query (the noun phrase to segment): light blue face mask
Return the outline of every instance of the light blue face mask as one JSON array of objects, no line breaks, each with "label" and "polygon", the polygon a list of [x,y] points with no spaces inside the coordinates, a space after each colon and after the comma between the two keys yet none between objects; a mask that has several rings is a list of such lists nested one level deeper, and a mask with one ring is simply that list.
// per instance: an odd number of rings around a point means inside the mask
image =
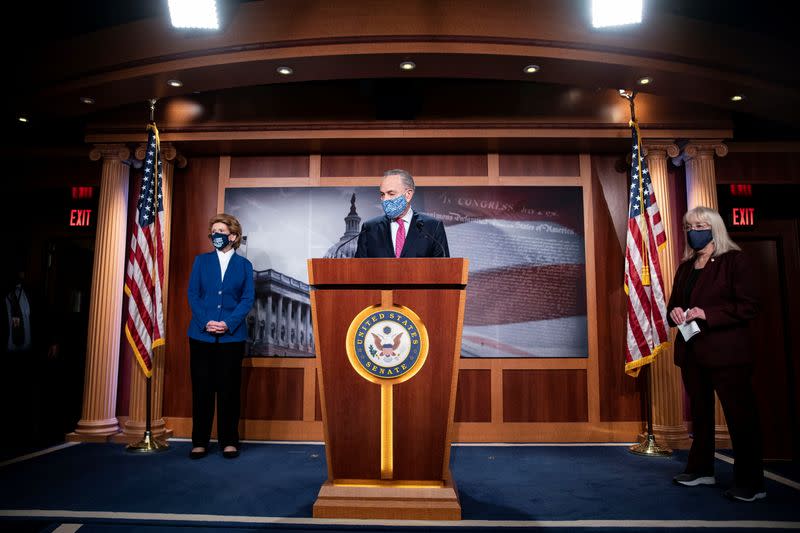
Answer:
[{"label": "light blue face mask", "polygon": [[394,198],[385,200],[381,203],[386,217],[393,220],[400,216],[406,209],[408,205],[408,203],[404,195],[400,195]]},{"label": "light blue face mask", "polygon": [[228,234],[218,233],[214,233],[210,236],[212,244],[217,250],[221,250],[225,248],[230,243],[229,239]]}]

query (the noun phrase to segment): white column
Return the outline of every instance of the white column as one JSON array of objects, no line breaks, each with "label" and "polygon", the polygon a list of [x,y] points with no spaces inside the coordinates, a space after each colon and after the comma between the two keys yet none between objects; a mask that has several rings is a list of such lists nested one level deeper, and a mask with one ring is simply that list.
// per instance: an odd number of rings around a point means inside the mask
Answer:
[{"label": "white column", "polygon": [[90,153],[90,160],[103,160],[97,223],[97,230],[92,278],[82,416],[74,433],[68,436],[68,440],[104,440],[120,431],[116,416],[116,402],[124,276],[129,178],[130,168],[126,162],[130,157],[130,151],[124,144],[96,145]]}]

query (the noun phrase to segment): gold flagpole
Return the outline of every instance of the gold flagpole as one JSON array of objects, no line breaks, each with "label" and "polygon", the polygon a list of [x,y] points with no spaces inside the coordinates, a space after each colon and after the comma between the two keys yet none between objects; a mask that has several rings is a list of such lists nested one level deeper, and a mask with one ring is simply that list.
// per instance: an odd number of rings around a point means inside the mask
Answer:
[{"label": "gold flagpole", "polygon": [[[638,175],[639,196],[641,204],[642,215],[640,223],[640,229],[642,236],[642,267],[641,278],[643,286],[651,285],[648,248],[649,240],[647,225],[647,217],[643,183],[642,156],[642,144],[640,131],[636,119],[634,102],[636,95],[635,91],[621,91],[620,95],[629,101],[631,117],[629,125],[635,128],[637,140],[637,159],[636,163]],[[654,457],[666,457],[671,456],[672,450],[657,443],[653,431],[652,395],[651,391],[652,385],[650,363],[642,368],[645,382],[643,388],[644,395],[643,402],[646,415],[646,434],[643,441],[629,447],[629,452],[638,455]]]},{"label": "gold flagpole", "polygon": [[[129,444],[125,450],[129,452],[146,453],[167,451],[169,444],[163,440],[152,436],[151,424],[152,414],[152,371],[150,376],[146,376],[146,424],[143,439],[137,442]],[[155,186],[153,187],[154,203],[156,214],[154,224],[158,225],[158,187],[159,173],[158,162],[160,154],[160,149],[158,136],[156,128],[156,139],[157,145],[155,167]],[[154,115],[156,99],[149,99],[150,111],[150,123],[154,123]],[[152,254],[154,270],[158,268],[157,259],[157,253]],[[151,365],[152,365],[155,350],[152,350]],[[157,304],[153,302],[155,308]],[[154,311],[153,316],[156,315]]]}]

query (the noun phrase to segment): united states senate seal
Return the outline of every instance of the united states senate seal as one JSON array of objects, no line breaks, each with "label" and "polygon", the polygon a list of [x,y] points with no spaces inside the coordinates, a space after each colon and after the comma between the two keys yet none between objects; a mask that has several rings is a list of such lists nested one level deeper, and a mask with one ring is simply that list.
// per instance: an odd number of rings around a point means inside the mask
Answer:
[{"label": "united states senate seal", "polygon": [[376,305],[365,309],[354,318],[349,328],[347,338],[347,353],[352,366],[364,378],[375,383],[399,383],[411,378],[421,369],[427,357],[428,347],[428,337],[426,328],[419,317],[411,309],[400,306],[383,307]]}]

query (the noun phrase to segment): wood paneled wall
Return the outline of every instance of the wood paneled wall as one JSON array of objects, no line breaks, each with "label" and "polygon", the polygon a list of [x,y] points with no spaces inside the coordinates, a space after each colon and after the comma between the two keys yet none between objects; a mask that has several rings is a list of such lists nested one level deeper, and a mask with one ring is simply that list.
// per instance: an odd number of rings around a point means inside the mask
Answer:
[{"label": "wood paneled wall", "polygon": [[[185,295],[193,256],[208,249],[205,226],[210,215],[223,209],[225,189],[242,187],[377,186],[384,169],[403,168],[411,170],[419,186],[512,185],[582,187],[586,244],[586,300],[589,323],[589,357],[548,359],[462,359],[457,392],[455,423],[455,441],[632,441],[641,428],[640,398],[635,380],[624,375],[622,254],[627,203],[627,172],[615,169],[615,158],[573,154],[480,154],[308,155],[190,159],[187,169],[176,173],[168,333],[168,355],[164,414],[177,436],[191,433],[191,402],[186,331],[190,317]],[[316,374],[316,359],[246,358],[243,373],[243,438],[258,439],[322,440],[321,410]]]}]

